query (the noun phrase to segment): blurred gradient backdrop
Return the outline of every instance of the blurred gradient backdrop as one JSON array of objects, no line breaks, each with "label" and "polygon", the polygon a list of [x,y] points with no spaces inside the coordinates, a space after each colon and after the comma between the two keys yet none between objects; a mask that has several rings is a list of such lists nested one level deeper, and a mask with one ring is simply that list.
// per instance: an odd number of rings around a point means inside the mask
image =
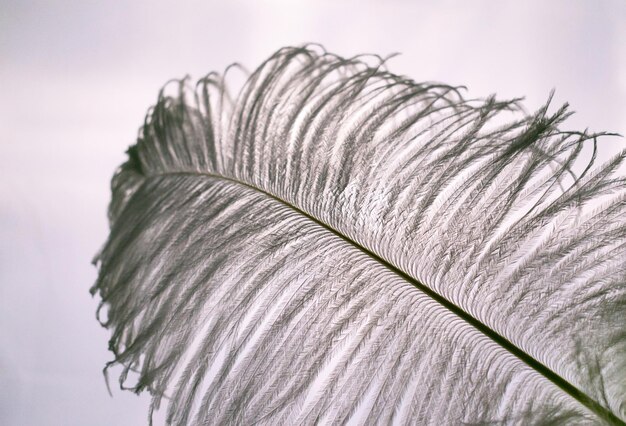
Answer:
[{"label": "blurred gradient backdrop", "polygon": [[[106,217],[110,178],[135,138],[148,107],[156,101],[158,91],[167,80],[191,75],[194,80],[237,60],[251,70],[281,46],[317,42],[338,55],[402,53],[389,62],[388,69],[419,81],[432,80],[468,87],[467,97],[484,97],[495,92],[502,98],[525,96],[529,111],[541,106],[555,87],[554,110],[566,100],[576,112],[566,129],[626,133],[626,4],[625,0],[443,1],[286,1],[190,1],[0,0],[0,425],[146,425],[149,397],[119,390],[115,369],[111,375],[112,398],[107,391],[101,368],[113,357],[107,350],[108,332],[100,327],[94,317],[97,301],[87,292],[97,276],[91,261],[109,232]],[[607,156],[625,147],[624,138],[602,138]]]}]

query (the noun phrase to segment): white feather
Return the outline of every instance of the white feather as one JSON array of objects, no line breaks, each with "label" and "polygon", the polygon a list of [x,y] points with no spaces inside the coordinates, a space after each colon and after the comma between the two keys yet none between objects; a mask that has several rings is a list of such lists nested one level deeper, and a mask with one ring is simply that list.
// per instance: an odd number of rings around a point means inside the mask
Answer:
[{"label": "white feather", "polygon": [[[282,424],[389,423],[448,424],[493,422],[518,424],[561,422],[579,424],[626,421],[626,215],[625,179],[613,175],[624,154],[601,167],[572,178],[583,143],[595,144],[595,135],[557,130],[568,115],[564,108],[549,116],[547,107],[528,117],[513,102],[465,101],[454,88],[438,84],[418,84],[356,59],[348,60],[307,48],[286,48],[276,53],[248,78],[238,94],[214,73],[192,90],[182,81],[176,96],[162,96],[148,117],[136,146],[113,180],[111,235],[100,255],[100,275],[95,287],[107,307],[115,362],[126,367],[121,383],[132,368],[140,373],[134,390],[150,389],[155,409],[167,394],[169,424]],[[502,126],[500,114],[516,117]]]}]

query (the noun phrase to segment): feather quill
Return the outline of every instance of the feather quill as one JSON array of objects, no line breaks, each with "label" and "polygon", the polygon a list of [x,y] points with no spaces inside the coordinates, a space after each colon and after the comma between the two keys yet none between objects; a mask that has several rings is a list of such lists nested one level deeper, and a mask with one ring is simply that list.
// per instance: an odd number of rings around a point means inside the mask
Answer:
[{"label": "feather quill", "polygon": [[[148,388],[153,397],[151,412],[168,399],[165,421],[169,424],[371,424],[375,423],[422,424],[623,424],[626,420],[626,182],[616,172],[625,152],[600,167],[594,166],[597,134],[558,130],[569,114],[566,106],[550,115],[547,105],[532,115],[523,112],[517,101],[465,100],[457,88],[435,83],[417,83],[389,72],[377,57],[340,58],[317,47],[282,48],[239,85],[231,83],[243,74],[236,65],[221,76],[212,72],[192,88],[186,79],[174,84],[174,94],[163,92],[149,113],[135,145],[113,179],[109,238],[98,257],[99,277],[92,289],[108,312],[100,322],[112,331],[110,347],[123,370],[119,382],[124,387],[133,371],[137,377],[131,387],[136,393]],[[592,160],[580,167],[579,157],[586,145],[594,148]]]}]

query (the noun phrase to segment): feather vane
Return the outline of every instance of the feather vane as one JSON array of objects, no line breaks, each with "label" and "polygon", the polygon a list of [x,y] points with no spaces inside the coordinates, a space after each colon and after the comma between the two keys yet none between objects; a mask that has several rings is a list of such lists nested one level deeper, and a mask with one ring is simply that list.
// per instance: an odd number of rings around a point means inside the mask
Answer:
[{"label": "feather vane", "polygon": [[[168,398],[167,424],[290,424],[383,423],[622,424],[626,419],[626,182],[615,172],[626,154],[622,153],[600,167],[594,166],[598,134],[559,131],[569,114],[565,106],[550,115],[547,105],[531,116],[523,112],[516,101],[465,100],[457,88],[435,83],[417,83],[386,71],[383,61],[370,58],[343,59],[313,47],[281,49],[246,78],[240,89],[229,81],[240,76],[236,65],[222,76],[212,73],[192,88],[186,80],[176,83],[173,96],[163,92],[147,118],[137,142],[113,179],[109,239],[97,258],[100,275],[91,292],[99,292],[108,317],[101,322],[112,331],[110,347],[122,368],[121,385],[136,371],[135,392],[147,389],[153,394],[152,410]],[[594,151],[591,160],[580,167],[580,156],[587,146]]]}]

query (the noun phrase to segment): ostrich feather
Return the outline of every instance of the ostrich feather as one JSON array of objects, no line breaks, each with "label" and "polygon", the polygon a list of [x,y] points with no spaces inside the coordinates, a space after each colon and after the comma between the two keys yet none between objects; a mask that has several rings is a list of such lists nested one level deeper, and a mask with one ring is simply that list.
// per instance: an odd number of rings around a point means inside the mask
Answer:
[{"label": "ostrich feather", "polygon": [[[523,111],[518,101],[466,100],[454,86],[418,82],[390,73],[376,56],[345,59],[311,47],[281,49],[248,76],[236,65],[219,75],[213,72],[193,86],[186,80],[168,84],[149,113],[135,145],[113,178],[109,238],[97,258],[99,277],[91,291],[101,296],[100,320],[112,333],[110,348],[116,357],[109,365],[122,365],[120,384],[137,392],[148,390],[153,396],[151,412],[167,401],[165,421],[171,424],[588,424],[623,423],[626,419],[626,182],[616,172],[625,152],[599,167],[594,164],[598,134],[558,130],[570,114],[565,106],[550,114],[549,103],[532,115]],[[581,162],[581,152],[594,151],[590,162]]]}]

